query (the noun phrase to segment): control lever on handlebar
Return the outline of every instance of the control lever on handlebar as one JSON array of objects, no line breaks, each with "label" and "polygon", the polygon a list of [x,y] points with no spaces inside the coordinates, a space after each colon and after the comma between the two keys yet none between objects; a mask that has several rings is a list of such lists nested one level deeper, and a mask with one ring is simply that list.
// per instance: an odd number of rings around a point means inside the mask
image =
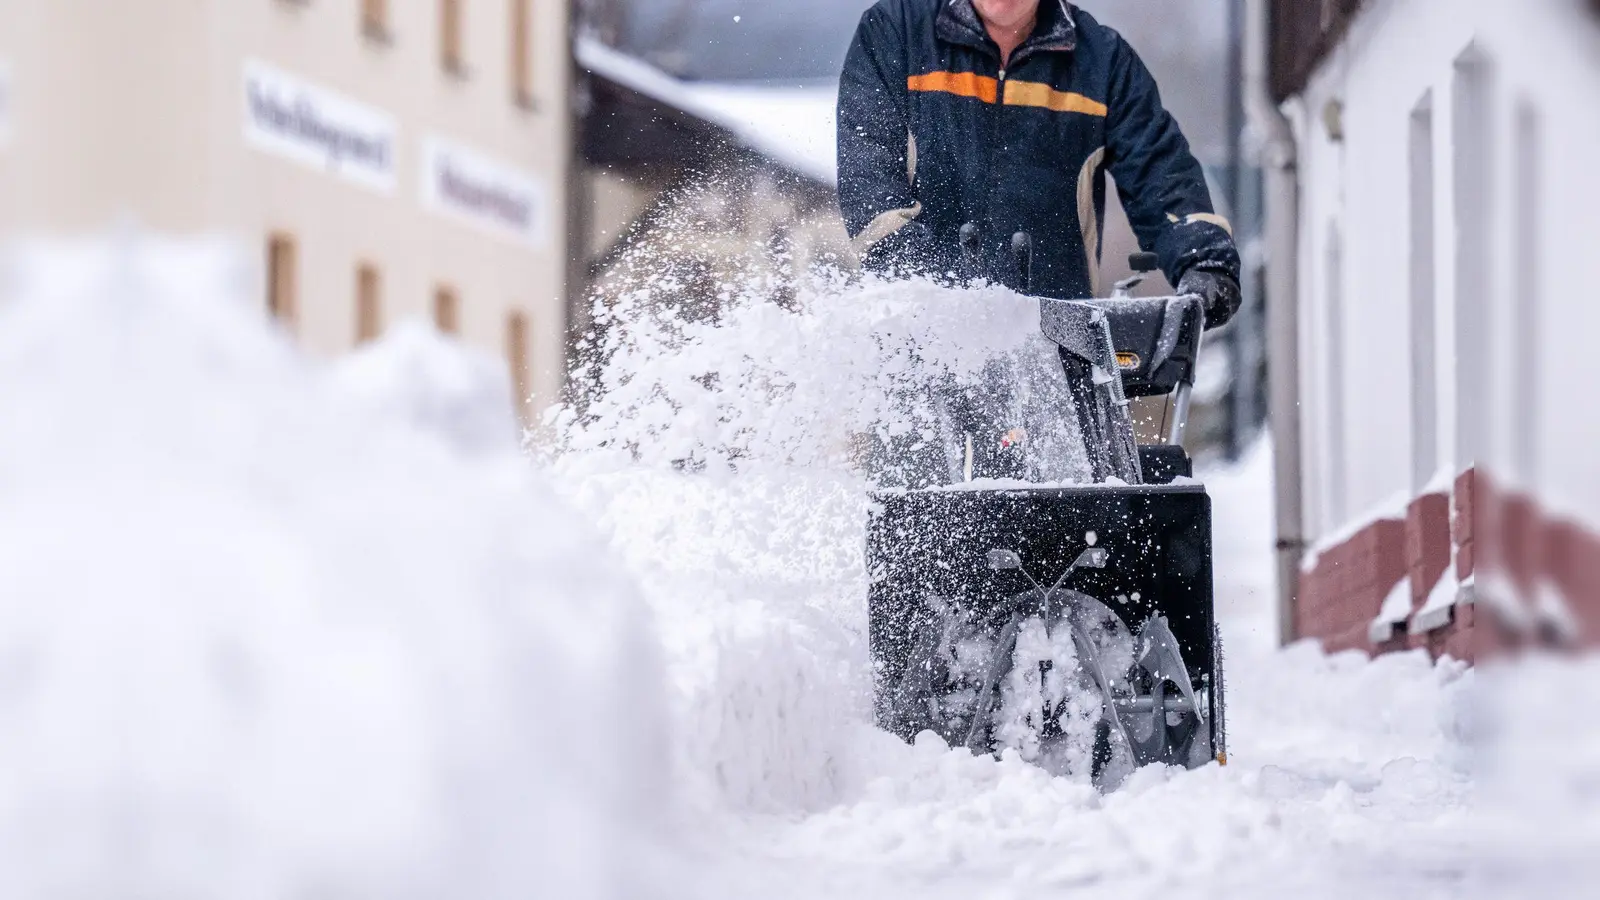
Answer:
[{"label": "control lever on handlebar", "polygon": [[967,222],[960,227],[958,238],[960,246],[968,263],[975,267],[979,264],[980,248],[980,233],[979,226],[974,222]]},{"label": "control lever on handlebar", "polygon": [[1011,243],[1011,251],[1023,283],[1021,291],[1032,296],[1033,290],[1032,255],[1031,237],[1027,232],[1019,231],[1013,235]]},{"label": "control lever on handlebar", "polygon": [[1113,299],[1124,299],[1132,297],[1132,293],[1146,278],[1149,274],[1158,270],[1160,266],[1159,258],[1155,253],[1139,252],[1129,255],[1129,266],[1134,274],[1116,283],[1112,295]]},{"label": "control lever on handlebar", "polygon": [[[1024,294],[1033,294],[1033,260],[1031,236],[1027,232],[1019,231],[1012,236],[1010,250],[1020,283],[1010,285]],[[976,222],[967,222],[960,227],[958,234],[959,243],[965,260],[975,272],[983,272],[985,268],[982,230]],[[1010,279],[999,278],[1000,272],[990,272],[988,278],[1010,282]]]}]

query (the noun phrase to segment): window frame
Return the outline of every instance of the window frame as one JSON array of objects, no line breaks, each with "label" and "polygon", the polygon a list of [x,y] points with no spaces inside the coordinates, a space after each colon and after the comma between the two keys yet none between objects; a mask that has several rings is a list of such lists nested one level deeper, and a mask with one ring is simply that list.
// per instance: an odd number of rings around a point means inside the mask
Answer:
[{"label": "window frame", "polygon": [[468,74],[466,59],[466,17],[465,0],[438,0],[438,47],[440,68],[446,73],[459,78],[465,78]]},{"label": "window frame", "polygon": [[360,0],[360,21],[362,34],[369,39],[382,44],[387,44],[392,41],[391,18],[391,0]]},{"label": "window frame", "polygon": [[514,308],[508,312],[506,319],[505,348],[507,363],[510,374],[514,405],[524,418],[529,411],[532,392],[532,337],[533,329],[531,317],[524,309]]},{"label": "window frame", "polygon": [[440,284],[434,288],[432,302],[432,317],[435,328],[442,334],[456,336],[461,335],[461,305],[460,294],[452,285]]},{"label": "window frame", "polygon": [[535,33],[533,0],[508,0],[510,7],[510,68],[512,101],[515,105],[526,110],[537,110],[537,80],[535,58]]},{"label": "window frame", "polygon": [[1437,177],[1435,109],[1433,90],[1429,89],[1414,107],[1409,119],[1410,271],[1409,287],[1411,364],[1412,487],[1419,495],[1431,482],[1440,465],[1437,299],[1437,218],[1436,213]]},{"label": "window frame", "polygon": [[268,313],[286,328],[293,330],[299,322],[299,253],[298,242],[293,234],[284,230],[274,230],[267,234],[266,261],[266,305]]},{"label": "window frame", "polygon": [[355,346],[359,346],[378,339],[383,333],[383,282],[382,273],[375,263],[364,261],[356,266]]}]

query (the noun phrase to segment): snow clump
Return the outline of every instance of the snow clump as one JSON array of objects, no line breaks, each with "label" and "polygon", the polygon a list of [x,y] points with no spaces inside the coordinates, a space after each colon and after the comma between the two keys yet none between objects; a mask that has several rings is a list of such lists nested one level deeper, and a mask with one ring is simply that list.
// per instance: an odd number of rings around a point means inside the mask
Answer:
[{"label": "snow clump", "polygon": [[130,240],[26,247],[12,254],[0,326],[0,897],[632,898],[666,895],[661,844],[667,774],[660,672],[646,612],[602,545],[518,455],[510,403],[483,364],[414,329],[340,369],[312,363],[267,323],[234,256],[218,246]]}]

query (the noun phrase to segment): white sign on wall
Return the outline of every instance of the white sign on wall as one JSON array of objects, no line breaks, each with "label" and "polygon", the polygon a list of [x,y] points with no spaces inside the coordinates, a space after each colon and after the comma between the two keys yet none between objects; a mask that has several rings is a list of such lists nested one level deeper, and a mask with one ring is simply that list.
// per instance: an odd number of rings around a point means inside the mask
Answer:
[{"label": "white sign on wall", "polygon": [[257,61],[244,62],[245,140],[253,148],[290,159],[384,193],[393,192],[396,182],[397,127],[394,118],[386,112],[308,82]]},{"label": "white sign on wall", "polygon": [[0,58],[0,147],[4,146],[9,142],[11,134],[12,102],[10,68],[6,60]]},{"label": "white sign on wall", "polygon": [[445,139],[430,136],[423,149],[422,200],[424,207],[434,212],[471,223],[528,246],[542,246],[548,238],[548,193],[542,180],[536,175]]}]

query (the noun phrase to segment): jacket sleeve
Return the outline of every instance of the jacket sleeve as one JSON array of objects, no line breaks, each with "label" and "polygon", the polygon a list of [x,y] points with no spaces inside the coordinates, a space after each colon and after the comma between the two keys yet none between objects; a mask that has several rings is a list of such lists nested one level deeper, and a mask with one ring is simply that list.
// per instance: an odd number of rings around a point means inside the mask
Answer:
[{"label": "jacket sleeve", "polygon": [[1142,248],[1157,254],[1169,283],[1177,285],[1185,272],[1197,266],[1239,277],[1240,260],[1228,221],[1216,214],[1201,167],[1174,118],[1164,109],[1155,79],[1131,47],[1120,39],[1112,56],[1108,97],[1107,148],[1108,168],[1116,183],[1125,209]]},{"label": "jacket sleeve", "polygon": [[838,112],[838,191],[842,214],[855,251],[864,268],[873,271],[896,270],[907,274],[937,272],[945,266],[928,225],[918,220],[923,208],[915,195],[913,138],[909,128],[905,35],[879,7],[864,14],[847,55],[839,89]]}]

